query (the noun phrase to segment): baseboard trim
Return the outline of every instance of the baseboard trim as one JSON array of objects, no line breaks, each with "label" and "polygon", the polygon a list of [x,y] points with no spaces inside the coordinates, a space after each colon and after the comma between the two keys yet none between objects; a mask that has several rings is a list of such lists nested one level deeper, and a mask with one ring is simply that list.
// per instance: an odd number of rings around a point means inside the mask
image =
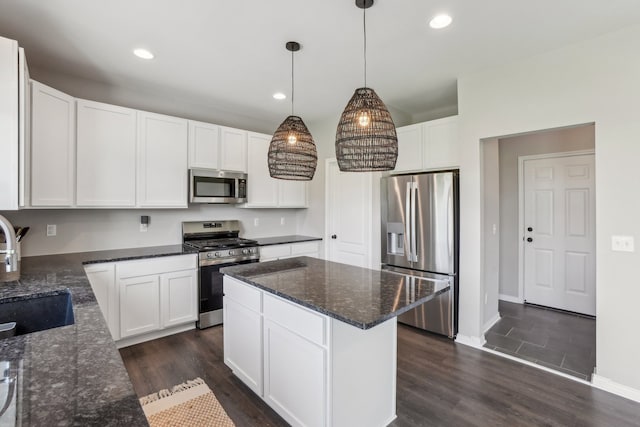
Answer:
[{"label": "baseboard trim", "polygon": [[640,402],[640,390],[624,385],[605,377],[598,375],[594,373],[592,376],[592,383],[593,387],[600,389],[625,398],[638,402]]},{"label": "baseboard trim", "polygon": [[455,340],[456,343],[476,348],[482,349],[484,344],[487,342],[484,338],[484,335],[480,336],[468,336],[458,333]]},{"label": "baseboard trim", "polygon": [[500,314],[499,312],[495,314],[493,318],[492,318],[484,324],[483,331],[483,333],[485,333],[495,325],[501,318]]},{"label": "baseboard trim", "polygon": [[525,301],[521,298],[503,294],[499,294],[498,299],[504,301],[514,303],[523,304],[524,302]]},{"label": "baseboard trim", "polygon": [[187,324],[174,327],[137,336],[126,338],[116,341],[116,347],[119,349],[144,342],[187,331],[195,328],[195,321]]}]

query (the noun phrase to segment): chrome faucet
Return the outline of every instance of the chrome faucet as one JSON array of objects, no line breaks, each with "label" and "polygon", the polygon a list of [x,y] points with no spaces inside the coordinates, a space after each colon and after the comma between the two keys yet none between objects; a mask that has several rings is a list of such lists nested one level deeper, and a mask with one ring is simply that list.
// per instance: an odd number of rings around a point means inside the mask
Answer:
[{"label": "chrome faucet", "polygon": [[0,254],[4,254],[4,269],[6,273],[10,273],[18,271],[18,261],[16,249],[16,238],[14,229],[12,225],[4,216],[0,215],[0,227],[4,232],[6,243],[6,250],[0,250]]}]

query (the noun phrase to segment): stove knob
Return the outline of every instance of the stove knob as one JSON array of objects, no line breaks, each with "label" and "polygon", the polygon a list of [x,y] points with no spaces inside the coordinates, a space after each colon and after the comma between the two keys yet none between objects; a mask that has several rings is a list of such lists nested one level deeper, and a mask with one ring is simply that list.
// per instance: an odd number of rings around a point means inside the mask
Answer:
[{"label": "stove knob", "polygon": [[244,249],[243,248],[242,253],[246,255],[250,253],[250,250],[248,249]]},{"label": "stove knob", "polygon": [[235,252],[231,250],[229,252],[230,257],[231,256],[235,255]]},{"label": "stove knob", "polygon": [[215,256],[218,257],[222,256],[221,255],[221,253],[219,252],[215,252]]},{"label": "stove knob", "polygon": [[208,258],[212,258],[213,256],[213,254],[211,253],[206,253],[206,257]]}]

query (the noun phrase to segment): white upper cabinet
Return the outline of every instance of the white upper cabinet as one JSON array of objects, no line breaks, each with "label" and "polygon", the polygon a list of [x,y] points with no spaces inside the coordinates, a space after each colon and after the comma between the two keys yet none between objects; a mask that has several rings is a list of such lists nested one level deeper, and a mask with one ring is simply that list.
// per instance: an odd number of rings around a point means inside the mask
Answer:
[{"label": "white upper cabinet", "polygon": [[272,136],[264,134],[249,132],[248,139],[247,171],[248,175],[247,190],[247,202],[246,207],[259,208],[298,208],[307,206],[307,182],[301,181],[290,181],[271,178],[268,168],[267,156],[269,146]]},{"label": "white upper cabinet", "polygon": [[151,113],[138,111],[138,144],[137,157],[138,207],[187,207],[187,190],[188,124],[187,120]]},{"label": "white upper cabinet", "polygon": [[458,116],[454,116],[403,127],[397,129],[399,150],[398,159],[393,173],[410,172],[433,169],[455,168],[459,166],[459,155]]},{"label": "white upper cabinet", "polygon": [[31,205],[35,207],[68,207],[74,205],[75,169],[75,99],[64,93],[32,80],[32,124],[31,147]]},{"label": "white upper cabinet", "polygon": [[31,155],[31,87],[29,73],[25,53],[23,48],[19,48],[18,54],[19,70],[19,139],[19,193],[18,202],[20,207],[30,207],[31,167],[30,161]]},{"label": "white upper cabinet", "polygon": [[134,207],[136,203],[136,110],[84,100],[77,100],[77,207]]},{"label": "white upper cabinet", "polygon": [[397,129],[398,145],[398,156],[396,164],[395,171],[409,171],[422,169],[423,153],[423,124],[416,124],[414,125],[406,126]]},{"label": "white upper cabinet", "polygon": [[245,172],[247,172],[247,131],[226,127],[220,127],[220,157],[219,170]]},{"label": "white upper cabinet", "polygon": [[19,174],[19,123],[20,119],[19,110],[19,86],[18,45],[16,41],[0,37],[0,163],[0,210],[18,210]]},{"label": "white upper cabinet", "polygon": [[203,122],[189,121],[189,131],[188,140],[189,160],[188,164],[189,168],[219,169],[220,147],[220,126]]}]

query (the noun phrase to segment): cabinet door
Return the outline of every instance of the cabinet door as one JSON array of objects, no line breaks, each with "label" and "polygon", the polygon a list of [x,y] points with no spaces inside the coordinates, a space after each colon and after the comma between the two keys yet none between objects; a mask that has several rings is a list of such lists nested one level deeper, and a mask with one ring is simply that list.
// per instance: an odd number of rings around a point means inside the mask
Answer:
[{"label": "cabinet door", "polygon": [[189,121],[189,131],[188,142],[189,160],[188,164],[189,168],[198,168],[219,169],[220,127],[216,125],[207,123],[193,121]]},{"label": "cabinet door", "polygon": [[327,422],[326,416],[327,402],[327,350],[305,339],[299,335],[264,317],[264,400],[286,420],[293,425],[318,426],[325,426]]},{"label": "cabinet door", "polygon": [[19,52],[18,43],[14,40],[0,37],[0,172],[0,210],[18,210],[19,170],[19,88],[19,69],[18,58]]},{"label": "cabinet door", "polygon": [[74,202],[75,172],[75,101],[73,97],[37,82],[32,81],[32,107],[31,188],[32,206],[64,207],[72,206]]},{"label": "cabinet door", "polygon": [[307,207],[307,191],[308,183],[303,181],[293,181],[279,180],[279,188],[278,207]]},{"label": "cabinet door", "polygon": [[398,156],[394,172],[416,171],[423,168],[422,160],[423,158],[423,129],[421,124],[417,124],[399,128],[397,129],[398,145]]},{"label": "cabinet door", "polygon": [[453,116],[424,123],[425,145],[425,156],[424,160],[425,168],[447,168],[459,166],[459,160],[458,123],[458,116]]},{"label": "cabinet door", "polygon": [[165,328],[190,322],[197,321],[197,270],[182,271],[164,274],[160,278],[161,284],[162,327]]},{"label": "cabinet door", "polygon": [[232,171],[247,172],[247,131],[225,127],[221,127],[220,140],[220,170]]},{"label": "cabinet door", "polygon": [[225,296],[223,305],[224,323],[224,360],[226,365],[251,389],[259,396],[263,395],[262,323],[262,318],[261,314],[249,309],[240,303]]},{"label": "cabinet door", "polygon": [[19,195],[18,202],[20,207],[30,207],[31,167],[30,163],[31,155],[31,87],[28,67],[25,54],[23,48],[19,48],[18,54],[19,66],[19,71],[18,75],[19,79],[19,143]]},{"label": "cabinet door", "polygon": [[248,148],[247,165],[248,181],[247,185],[248,207],[276,207],[278,204],[278,180],[270,177],[267,159],[269,145],[272,136],[254,133],[249,133],[248,138]]},{"label": "cabinet door", "polygon": [[77,205],[90,207],[94,206],[109,207],[134,207],[136,202],[135,184],[136,180],[136,111],[128,108],[84,100],[77,100]]},{"label": "cabinet door", "polygon": [[291,244],[280,244],[278,245],[274,245],[264,246],[260,248],[260,260],[261,262],[283,258],[287,258],[291,257]]},{"label": "cabinet door", "polygon": [[119,279],[120,319],[120,337],[124,338],[158,330],[160,329],[160,282],[159,275],[144,276],[121,279]]},{"label": "cabinet door", "polygon": [[188,130],[187,121],[179,118],[138,111],[138,207],[187,207],[187,172]]},{"label": "cabinet door", "polygon": [[117,295],[115,287],[115,264],[111,263],[101,263],[99,264],[93,264],[85,266],[85,271],[99,306],[108,326],[113,339],[118,341],[119,337],[118,316],[119,313]]}]

